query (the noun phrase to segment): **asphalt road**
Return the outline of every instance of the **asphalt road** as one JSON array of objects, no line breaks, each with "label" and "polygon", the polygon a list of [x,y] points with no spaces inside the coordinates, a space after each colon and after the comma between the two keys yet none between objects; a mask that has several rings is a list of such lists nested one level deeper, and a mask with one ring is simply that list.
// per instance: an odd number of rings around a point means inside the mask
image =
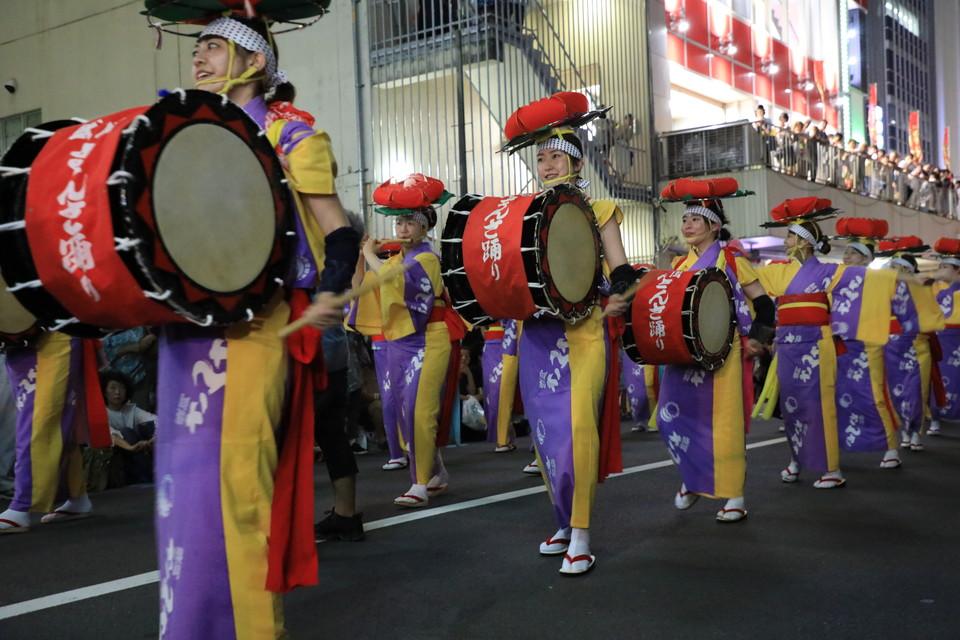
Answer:
[{"label": "asphalt road", "polygon": [[[759,423],[749,436],[746,522],[723,525],[713,519],[720,502],[702,499],[689,511],[676,511],[671,502],[680,480],[667,461],[666,450],[656,434],[624,434],[625,475],[612,478],[599,488],[591,536],[598,564],[592,574],[573,579],[558,575],[559,558],[540,558],[536,545],[555,530],[547,498],[538,479],[519,473],[529,458],[526,438],[516,453],[494,455],[485,443],[446,450],[451,490],[410,519],[390,501],[409,486],[406,471],[381,472],[382,455],[360,457],[359,499],[371,529],[365,542],[320,544],[320,585],[288,594],[285,607],[289,634],[294,639],[589,638],[832,638],[960,638],[960,425],[946,425],[944,437],[926,439],[926,452],[904,452],[902,470],[879,470],[879,453],[845,456],[846,489],[819,492],[811,487],[812,475],[796,485],[781,484],[778,473],[787,461],[787,449],[773,423]],[[96,516],[83,521],[36,527],[28,534],[0,538],[0,640],[156,638],[157,585],[148,576],[156,567],[152,531],[153,489],[132,487],[94,495]],[[144,574],[143,584],[66,604],[62,593]],[[330,508],[330,491],[323,466],[318,467],[318,507]],[[53,595],[36,611],[16,615],[10,606]]]}]

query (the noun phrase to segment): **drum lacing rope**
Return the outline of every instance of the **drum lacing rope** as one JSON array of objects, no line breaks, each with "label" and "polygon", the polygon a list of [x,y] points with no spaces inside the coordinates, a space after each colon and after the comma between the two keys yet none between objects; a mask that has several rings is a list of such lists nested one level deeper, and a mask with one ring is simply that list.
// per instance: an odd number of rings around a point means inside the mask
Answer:
[{"label": "drum lacing rope", "polygon": [[42,282],[38,279],[31,281],[19,283],[12,286],[8,286],[6,290],[12,293],[23,289],[34,288],[38,288],[42,287]]},{"label": "drum lacing rope", "polygon": [[90,120],[79,117],[73,116],[75,117],[68,118],[72,121],[76,122],[80,124],[84,124],[88,122]]},{"label": "drum lacing rope", "polygon": [[68,325],[77,323],[80,321],[75,317],[66,319],[56,320],[54,325],[48,328],[48,331],[53,332],[59,331],[59,330]]},{"label": "drum lacing rope", "polygon": [[289,237],[295,236],[297,235],[295,231],[288,231],[284,233],[286,234],[285,235]]},{"label": "drum lacing rope", "polygon": [[12,222],[0,224],[0,232],[24,229],[26,225],[25,220],[21,220]]},{"label": "drum lacing rope", "polygon": [[115,251],[127,251],[139,245],[143,240],[136,238],[114,237],[115,243]]},{"label": "drum lacing rope", "polygon": [[221,103],[222,107],[227,107],[230,101],[230,100],[226,93],[223,93],[221,97]]},{"label": "drum lacing rope", "polygon": [[127,183],[134,179],[134,175],[128,171],[118,170],[111,174],[106,181],[107,186],[113,186],[122,185]]},{"label": "drum lacing rope", "polygon": [[213,316],[208,314],[203,321],[199,321],[193,318],[187,318],[192,322],[202,327],[210,327],[213,323]]},{"label": "drum lacing rope", "polygon": [[531,251],[535,252],[539,252],[539,248],[537,247],[521,247],[520,249],[521,253],[526,252],[531,252]]},{"label": "drum lacing rope", "polygon": [[172,294],[172,290],[166,290],[161,293],[157,293],[149,291],[144,291],[145,297],[155,300],[159,301],[163,301],[169,298]]},{"label": "drum lacing rope", "polygon": [[185,105],[186,101],[186,91],[182,88],[177,88],[173,89],[170,93],[175,94],[179,94],[181,103]]},{"label": "drum lacing rope", "polygon": [[246,317],[247,321],[253,321],[255,317],[255,316],[254,312],[249,308],[245,308]]},{"label": "drum lacing rope", "polygon": [[4,178],[12,176],[29,174],[32,168],[28,167],[22,167],[0,166],[0,178]]},{"label": "drum lacing rope", "polygon": [[34,134],[31,139],[31,140],[35,141],[40,139],[44,139],[52,137],[56,132],[37,128],[33,127],[28,127],[24,129],[24,133],[30,133]]},{"label": "drum lacing rope", "polygon": [[455,238],[451,238],[449,239],[441,239],[442,244],[443,243],[461,243],[464,241],[461,239]]},{"label": "drum lacing rope", "polygon": [[140,122],[143,122],[145,125],[150,126],[151,122],[149,118],[142,114],[138,114],[133,120],[130,125],[121,132],[123,136],[129,135],[134,133],[138,127]]},{"label": "drum lacing rope", "polygon": [[542,283],[532,283],[528,282],[528,286],[534,288],[544,288],[546,285]]},{"label": "drum lacing rope", "polygon": [[476,299],[472,299],[474,300],[469,300],[462,303],[453,305],[453,309],[456,310],[462,309],[473,304],[477,302]]},{"label": "drum lacing rope", "polygon": [[278,278],[274,278],[274,282],[282,286],[286,283],[284,281],[282,278],[276,277]]},{"label": "drum lacing rope", "polygon": [[541,212],[537,212],[528,216],[524,216],[523,219],[524,221],[539,217],[542,217],[543,214]]},{"label": "drum lacing rope", "polygon": [[465,267],[462,267],[446,271],[441,273],[441,276],[445,276],[457,274],[465,274]]}]

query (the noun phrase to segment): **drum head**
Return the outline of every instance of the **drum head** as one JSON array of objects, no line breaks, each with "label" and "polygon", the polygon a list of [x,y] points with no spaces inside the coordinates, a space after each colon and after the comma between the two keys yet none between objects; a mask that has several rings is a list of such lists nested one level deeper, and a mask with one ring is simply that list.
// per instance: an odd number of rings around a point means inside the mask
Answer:
[{"label": "drum head", "polygon": [[239,291],[255,280],[269,260],[275,241],[274,199],[271,184],[257,157],[241,139],[227,128],[212,123],[201,123],[181,128],[165,145],[158,161],[154,180],[153,199],[156,222],[165,247],[178,268],[195,283],[213,292],[224,293]]},{"label": "drum head", "polygon": [[36,317],[23,307],[13,294],[7,291],[7,284],[0,273],[0,333],[14,335],[29,331],[36,323]]},{"label": "drum head", "polygon": [[594,227],[581,208],[571,203],[565,203],[559,206],[553,217],[549,227],[547,239],[547,257],[553,282],[561,296],[568,301],[579,301],[587,297],[595,283],[596,254],[586,249],[593,244]]},{"label": "drum head", "polygon": [[699,301],[699,312],[696,318],[696,329],[704,348],[706,355],[719,354],[730,348],[731,305],[729,288],[725,286],[721,280],[710,280],[702,284],[702,290]]}]

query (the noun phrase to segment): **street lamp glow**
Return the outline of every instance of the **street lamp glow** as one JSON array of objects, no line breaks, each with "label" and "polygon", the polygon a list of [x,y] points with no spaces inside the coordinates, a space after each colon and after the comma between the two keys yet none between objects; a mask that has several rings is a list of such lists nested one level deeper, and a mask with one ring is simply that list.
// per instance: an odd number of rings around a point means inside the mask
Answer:
[{"label": "street lamp glow", "polygon": [[685,18],[681,18],[677,23],[677,31],[680,33],[685,33],[689,31],[690,25],[689,21]]}]

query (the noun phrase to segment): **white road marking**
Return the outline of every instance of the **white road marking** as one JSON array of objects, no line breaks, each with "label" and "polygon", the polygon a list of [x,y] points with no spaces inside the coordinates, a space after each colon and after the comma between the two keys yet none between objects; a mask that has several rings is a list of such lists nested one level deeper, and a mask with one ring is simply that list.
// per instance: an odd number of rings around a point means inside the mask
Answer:
[{"label": "white road marking", "polygon": [[[0,620],[16,617],[122,591],[156,583],[159,579],[158,570],[50,595],[0,607]],[[546,487],[540,486],[498,494],[444,506],[416,511],[369,522],[363,525],[366,532],[460,511],[546,492]],[[613,478],[673,466],[673,461],[669,459],[627,468],[623,472],[609,476]],[[749,444],[746,449],[753,449],[787,442],[786,437],[781,437]]]}]

